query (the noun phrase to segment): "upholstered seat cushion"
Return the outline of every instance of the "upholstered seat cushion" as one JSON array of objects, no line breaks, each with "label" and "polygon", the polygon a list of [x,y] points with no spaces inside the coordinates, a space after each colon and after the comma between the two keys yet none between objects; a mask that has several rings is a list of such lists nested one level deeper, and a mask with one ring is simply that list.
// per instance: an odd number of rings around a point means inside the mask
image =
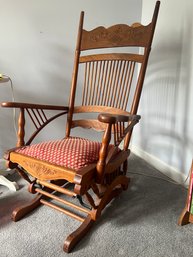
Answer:
[{"label": "upholstered seat cushion", "polygon": [[75,137],[70,137],[65,139],[53,141],[49,141],[36,144],[30,146],[26,146],[16,150],[19,153],[25,155],[44,161],[61,166],[71,168],[77,170],[92,163],[97,161],[99,157],[99,151],[102,143],[81,138]]}]

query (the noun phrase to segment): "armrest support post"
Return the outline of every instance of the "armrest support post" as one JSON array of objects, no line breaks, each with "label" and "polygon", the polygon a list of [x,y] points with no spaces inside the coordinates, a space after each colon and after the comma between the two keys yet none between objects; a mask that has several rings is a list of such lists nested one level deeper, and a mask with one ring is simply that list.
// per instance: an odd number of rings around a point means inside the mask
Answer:
[{"label": "armrest support post", "polygon": [[96,168],[97,168],[97,182],[99,183],[103,180],[104,176],[104,170],[106,163],[106,159],[108,151],[108,148],[111,137],[111,132],[112,124],[108,124],[104,134],[103,137],[102,141],[102,145],[100,149],[99,156],[99,160],[98,160]]},{"label": "armrest support post", "polygon": [[25,145],[24,137],[25,135],[25,128],[24,130],[25,124],[25,119],[24,108],[20,108],[20,112],[18,122],[18,134],[17,143],[17,147],[19,147]]},{"label": "armrest support post", "polygon": [[132,128],[125,137],[124,144],[124,150],[126,151],[128,149],[132,134],[133,128]]}]

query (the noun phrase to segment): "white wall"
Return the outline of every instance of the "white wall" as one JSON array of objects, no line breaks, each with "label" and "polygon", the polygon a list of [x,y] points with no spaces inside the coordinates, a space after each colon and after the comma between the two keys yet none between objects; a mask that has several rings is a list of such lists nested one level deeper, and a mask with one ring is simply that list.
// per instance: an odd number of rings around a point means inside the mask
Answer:
[{"label": "white wall", "polygon": [[[0,72],[9,75],[13,81],[16,101],[66,105],[68,104],[69,86],[70,84],[74,50],[80,11],[84,10],[86,14],[85,19],[85,28],[90,29],[101,24],[109,26],[115,23],[128,23],[141,20],[141,10],[142,0],[123,0],[119,1],[115,0],[57,0],[53,1],[49,0],[15,0],[0,0],[1,6],[0,22],[1,26],[0,45]],[[14,133],[11,110],[0,109],[0,157],[1,158],[3,149],[15,146],[16,137]],[[61,119],[58,123],[58,127],[51,126],[46,135],[41,135],[41,140],[47,136],[51,138],[64,134],[64,121]],[[4,85],[0,83],[0,102],[11,100],[11,92],[8,84]]]},{"label": "white wall", "polygon": [[[178,0],[161,0],[160,12],[151,54],[143,91],[139,112],[142,116],[141,124],[135,131],[135,135],[133,139],[133,145],[137,146],[139,153],[145,153],[146,158],[150,154],[152,161],[158,160],[167,167],[180,172],[185,175],[188,174],[193,156],[193,117],[192,113],[193,107],[193,18],[193,0],[188,0],[184,1]],[[156,0],[143,0],[142,9],[142,22],[146,24]]]}]

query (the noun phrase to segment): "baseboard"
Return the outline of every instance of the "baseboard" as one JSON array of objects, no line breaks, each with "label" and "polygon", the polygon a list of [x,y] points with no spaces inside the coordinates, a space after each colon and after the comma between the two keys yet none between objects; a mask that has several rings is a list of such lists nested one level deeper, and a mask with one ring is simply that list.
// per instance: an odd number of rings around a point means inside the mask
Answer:
[{"label": "baseboard", "polygon": [[182,184],[186,187],[188,187],[189,182],[188,178],[184,185],[184,181],[186,180],[187,176],[181,173],[180,171],[173,167],[162,161],[156,157],[139,148],[135,146],[132,146],[131,149],[132,152],[136,155],[148,162],[151,165],[157,169],[162,173],[165,175],[178,183]]}]

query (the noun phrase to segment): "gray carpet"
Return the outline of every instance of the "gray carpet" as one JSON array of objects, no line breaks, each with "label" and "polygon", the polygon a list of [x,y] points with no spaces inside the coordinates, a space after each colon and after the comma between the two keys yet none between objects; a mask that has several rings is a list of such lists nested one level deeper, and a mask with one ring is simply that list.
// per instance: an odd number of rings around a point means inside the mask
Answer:
[{"label": "gray carpet", "polygon": [[[156,257],[178,257],[193,256],[193,246],[192,242],[193,234],[193,225],[191,224],[181,227],[177,225],[178,218],[185,204],[186,194],[187,191],[181,186],[173,184],[164,180],[145,176],[131,174],[132,180],[128,190],[110,204],[99,221],[93,227],[86,238],[83,239],[69,256],[77,256],[81,257],[94,256],[106,257],[110,256],[147,257],[155,256]],[[18,222],[12,222],[10,218],[12,210],[18,205],[27,201],[32,195],[27,193],[25,183],[15,175],[12,179],[18,179],[20,190],[16,192],[9,191],[6,187],[0,186],[0,257],[54,257],[67,256],[62,249],[64,240],[69,233],[80,224],[64,215],[45,206],[42,206],[27,217]],[[155,175],[164,178],[164,176],[138,157],[131,155],[129,162],[129,171],[143,173],[147,175]]]}]

